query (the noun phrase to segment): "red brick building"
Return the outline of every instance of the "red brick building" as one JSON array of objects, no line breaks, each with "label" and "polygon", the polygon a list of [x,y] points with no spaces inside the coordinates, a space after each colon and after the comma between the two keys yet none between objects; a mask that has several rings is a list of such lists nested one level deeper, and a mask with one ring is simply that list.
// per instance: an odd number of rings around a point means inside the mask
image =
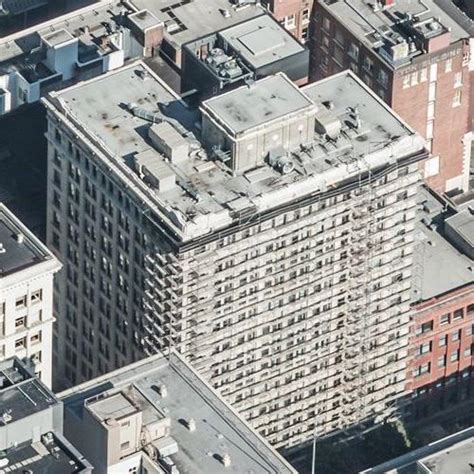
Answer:
[{"label": "red brick building", "polygon": [[310,42],[311,55],[310,80],[317,80],[348,68],[353,70],[409,124],[427,139],[427,145],[433,156],[425,162],[422,170],[428,184],[437,191],[468,190],[470,151],[470,122],[469,118],[470,88],[469,62],[470,56],[469,31],[432,0],[395,1],[389,0],[374,1],[370,0],[315,0],[312,26],[314,33]]},{"label": "red brick building", "polygon": [[416,390],[447,378],[472,366],[474,362],[474,340],[473,336],[474,324],[474,283],[456,289],[418,304],[413,320],[410,355],[411,355],[411,362],[407,376],[407,385],[410,390]]},{"label": "red brick building", "polygon": [[415,254],[414,281],[416,290],[413,295],[414,307],[410,331],[409,353],[406,377],[406,389],[413,394],[411,409],[415,416],[423,416],[443,408],[450,403],[474,396],[474,282],[473,261],[464,254],[459,252],[444,236],[446,217],[457,211],[448,205],[450,204],[423,190],[424,224],[420,224],[420,242]]},{"label": "red brick building", "polygon": [[262,0],[262,6],[268,9],[279,22],[292,34],[303,43],[307,42],[309,38],[309,29],[313,0]]}]

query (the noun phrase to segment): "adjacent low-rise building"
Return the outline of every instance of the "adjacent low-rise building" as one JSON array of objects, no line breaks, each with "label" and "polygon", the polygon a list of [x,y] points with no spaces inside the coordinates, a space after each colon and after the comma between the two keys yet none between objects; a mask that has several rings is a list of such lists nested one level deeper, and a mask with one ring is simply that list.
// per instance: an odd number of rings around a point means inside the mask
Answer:
[{"label": "adjacent low-rise building", "polygon": [[246,81],[251,81],[280,72],[284,73],[297,84],[301,85],[307,82],[309,65],[309,51],[269,15],[265,14],[186,44],[183,49],[181,91],[186,92],[194,89],[202,96],[215,95],[225,89],[241,85]]},{"label": "adjacent low-rise building", "polygon": [[92,472],[92,466],[63,435],[63,405],[50,390],[17,358],[13,357],[0,362],[0,472],[6,473],[88,474]]},{"label": "adjacent low-rise building", "polygon": [[34,364],[37,375],[46,385],[51,386],[52,374],[53,300],[53,277],[61,268],[60,261],[0,202],[0,361],[14,356],[27,359]]},{"label": "adjacent low-rise building", "polygon": [[296,474],[295,470],[228,405],[175,351],[165,355],[156,355],[71,389],[59,395],[65,405],[65,434],[91,460],[96,474],[135,472],[146,472],[150,474],[190,473],[197,474],[216,474],[229,472],[244,473]]},{"label": "adjacent low-rise building", "polygon": [[360,474],[461,474],[468,474],[472,473],[474,446],[474,427],[469,428],[433,442],[426,446],[418,449],[374,467],[363,471]]},{"label": "adjacent low-rise building", "polygon": [[474,278],[473,261],[465,254],[458,251],[449,240],[453,223],[464,222],[464,211],[458,211],[450,203],[426,189],[421,194],[421,221],[419,227],[419,242],[417,246],[413,291],[414,309],[410,342],[410,362],[407,375],[408,388],[413,391],[409,409],[413,416],[422,417],[434,413],[452,403],[474,396]]}]

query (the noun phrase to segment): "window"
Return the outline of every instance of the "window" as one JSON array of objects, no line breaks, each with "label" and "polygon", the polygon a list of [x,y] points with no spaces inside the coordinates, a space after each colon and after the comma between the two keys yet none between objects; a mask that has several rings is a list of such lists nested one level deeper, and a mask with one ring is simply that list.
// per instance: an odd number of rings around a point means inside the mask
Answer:
[{"label": "window", "polygon": [[15,350],[20,350],[26,348],[26,336],[15,341]]},{"label": "window", "polygon": [[339,44],[340,46],[344,46],[344,36],[341,30],[340,29],[336,29],[334,38],[335,42]]},{"label": "window", "polygon": [[471,304],[467,306],[467,316],[469,316],[474,315],[474,304]]},{"label": "window", "polygon": [[25,327],[26,325],[26,316],[24,316],[15,319],[15,329],[18,330],[19,330]]},{"label": "window", "polygon": [[416,377],[424,374],[430,372],[430,362],[428,362],[426,363],[421,365],[417,367],[414,371],[414,376]]},{"label": "window", "polygon": [[432,344],[430,340],[429,342],[424,343],[419,346],[419,354],[421,355],[427,353],[431,351]]},{"label": "window", "polygon": [[309,30],[307,27],[302,29],[302,33],[301,37],[303,41],[304,42],[308,41],[309,37]]},{"label": "window", "polygon": [[451,353],[450,358],[450,362],[455,362],[459,360],[459,357],[460,353],[459,349],[452,352]]},{"label": "window", "polygon": [[326,29],[324,30],[329,31],[330,29],[331,23],[329,19],[330,18],[324,17],[323,20],[323,29]]},{"label": "window", "polygon": [[428,101],[430,102],[435,100],[436,98],[436,84],[437,83],[433,82],[429,84],[429,88]]},{"label": "window", "polygon": [[463,317],[463,308],[455,310],[453,314],[453,318],[454,320],[458,319],[462,319]]},{"label": "window", "polygon": [[474,345],[469,345],[471,346],[466,346],[464,349],[464,357],[469,357],[473,355],[474,355]]},{"label": "window", "polygon": [[450,314],[448,313],[446,314],[441,316],[440,319],[440,323],[441,325],[448,324],[450,321]]},{"label": "window", "polygon": [[461,334],[461,330],[459,330],[452,333],[452,341],[455,342],[460,340]]},{"label": "window", "polygon": [[16,299],[15,305],[16,309],[20,309],[25,307],[27,303],[27,299],[26,295],[20,298]]},{"label": "window", "polygon": [[349,49],[348,53],[353,59],[358,60],[359,54],[359,47],[353,43],[351,43],[349,47]]},{"label": "window", "polygon": [[461,70],[460,72],[456,72],[454,78],[454,88],[462,87],[463,83],[463,75]]},{"label": "window", "polygon": [[465,334],[468,338],[468,336],[472,336],[474,332],[474,325],[469,325],[471,326],[466,327],[465,332]]},{"label": "window", "polygon": [[447,335],[444,335],[439,337],[439,346],[442,347],[447,345],[447,341],[448,337]]},{"label": "window", "polygon": [[42,299],[42,291],[41,289],[36,291],[31,294],[31,303],[34,304],[40,302]]},{"label": "window", "polygon": [[380,69],[378,75],[378,80],[385,88],[388,84],[388,74],[382,69]]},{"label": "window", "polygon": [[36,334],[31,336],[30,340],[31,344],[36,344],[40,342],[41,342],[41,331]]},{"label": "window", "polygon": [[418,84],[418,73],[417,71],[412,73],[410,78],[411,80],[411,86],[414,86]]},{"label": "window", "polygon": [[284,17],[284,25],[286,29],[293,29],[296,25],[295,16],[296,15],[292,14]]},{"label": "window", "polygon": [[437,77],[437,63],[430,65],[430,82],[432,82],[436,81]]},{"label": "window", "polygon": [[461,105],[461,102],[462,94],[460,89],[459,89],[455,91],[455,94],[453,100],[453,107],[457,107]]},{"label": "window", "polygon": [[372,73],[373,71],[374,64],[373,60],[369,57],[367,56],[365,57],[364,58],[363,67],[367,72]]},{"label": "window", "polygon": [[445,65],[445,72],[447,73],[452,71],[452,59],[450,58],[446,60]]},{"label": "window", "polygon": [[429,120],[430,120],[434,119],[435,111],[435,102],[433,101],[428,103],[427,118]]},{"label": "window", "polygon": [[309,22],[310,10],[308,9],[304,9],[301,14],[302,22],[303,24],[307,24]]},{"label": "window", "polygon": [[410,77],[411,76],[407,75],[403,77],[403,86],[402,84],[403,89],[410,87]]},{"label": "window", "polygon": [[427,80],[427,68],[424,68],[420,70],[420,82],[426,82]]},{"label": "window", "polygon": [[445,367],[446,363],[446,355],[441,355],[443,356],[439,356],[437,360],[437,364],[438,368],[440,368]]},{"label": "window", "polygon": [[127,441],[123,443],[121,443],[120,448],[121,450],[125,450],[129,448],[130,444],[130,443],[131,442]]},{"label": "window", "polygon": [[428,321],[418,326],[417,331],[418,334],[423,334],[432,330],[433,328],[433,321]]},{"label": "window", "polygon": [[427,139],[431,139],[433,138],[434,128],[434,122],[433,120],[429,120],[427,123],[426,132],[426,137]]},{"label": "window", "polygon": [[329,49],[329,45],[330,43],[329,38],[325,35],[323,33],[322,38],[322,42],[321,44],[324,49]]}]

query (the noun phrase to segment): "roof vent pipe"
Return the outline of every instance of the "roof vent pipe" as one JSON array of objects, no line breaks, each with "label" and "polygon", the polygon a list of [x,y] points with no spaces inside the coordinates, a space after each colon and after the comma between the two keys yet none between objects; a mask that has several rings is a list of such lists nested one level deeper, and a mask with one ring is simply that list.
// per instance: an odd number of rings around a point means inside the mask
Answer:
[{"label": "roof vent pipe", "polygon": [[187,426],[190,432],[192,432],[196,431],[196,423],[194,419],[195,418],[190,418],[187,423]]},{"label": "roof vent pipe", "polygon": [[228,453],[224,453],[221,457],[221,461],[224,466],[225,467],[229,467],[231,464],[231,459],[229,454]]}]

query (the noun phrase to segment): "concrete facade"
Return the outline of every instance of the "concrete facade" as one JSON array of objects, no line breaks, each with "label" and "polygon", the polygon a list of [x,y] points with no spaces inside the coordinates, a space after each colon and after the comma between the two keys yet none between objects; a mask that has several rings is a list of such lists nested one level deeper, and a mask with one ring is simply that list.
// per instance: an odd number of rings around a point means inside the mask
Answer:
[{"label": "concrete facade", "polygon": [[[259,432],[277,446],[291,446],[310,439],[315,429],[321,434],[331,433],[365,420],[380,420],[391,415],[390,404],[404,392],[410,308],[411,272],[419,160],[426,158],[423,139],[413,132],[349,72],[300,90],[281,74],[206,100],[199,115],[183,106],[144,65],[135,65],[70,89],[47,100],[49,126],[48,223],[48,245],[67,261],[58,292],[58,384],[74,384],[170,346],[176,348]],[[137,141],[136,128],[145,131],[161,118],[170,122],[189,142],[189,156],[183,161],[166,160],[144,140]],[[147,167],[131,168],[130,153],[148,156]],[[174,174],[177,178],[163,187],[155,182]],[[123,103],[142,103],[125,111],[119,105]],[[336,144],[332,153],[328,139],[332,136]],[[94,114],[85,104],[94,99]]]},{"label": "concrete facade", "polygon": [[60,270],[61,264],[53,255],[4,205],[0,204],[0,361],[16,356],[32,362],[39,377],[47,386],[51,386],[52,374],[53,297],[53,280],[55,273]]},{"label": "concrete facade", "polygon": [[[315,3],[313,20],[314,40],[311,46],[311,68],[310,77],[314,80],[325,77],[347,68],[352,70],[405,120],[427,140],[427,144],[432,156],[422,169],[426,182],[434,189],[440,192],[468,189],[470,163],[471,123],[470,100],[471,90],[470,69],[471,45],[469,40],[474,29],[473,25],[458,22],[433,1],[428,2],[425,9],[421,2],[401,1],[376,9],[363,0],[352,3],[343,0],[334,2],[320,0]],[[426,25],[430,18],[439,18],[440,24],[437,34],[430,33],[424,40],[419,25]],[[399,42],[397,47],[401,52],[394,56],[386,49],[396,38]],[[401,19],[405,13],[410,19]]]}]

